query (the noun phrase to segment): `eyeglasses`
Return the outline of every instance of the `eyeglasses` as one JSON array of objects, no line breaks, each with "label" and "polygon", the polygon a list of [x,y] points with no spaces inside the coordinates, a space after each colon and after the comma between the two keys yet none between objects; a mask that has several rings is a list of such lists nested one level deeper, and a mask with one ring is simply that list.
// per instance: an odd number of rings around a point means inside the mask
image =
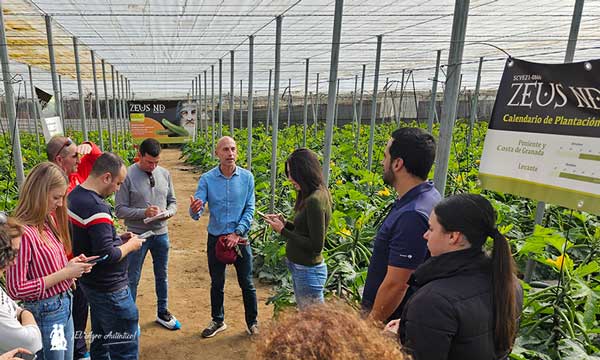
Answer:
[{"label": "eyeglasses", "polygon": [[153,176],[152,172],[146,172],[149,178],[150,183],[150,187],[152,188],[155,187],[155,180]]},{"label": "eyeglasses", "polygon": [[64,143],[61,147],[56,153],[54,156],[55,157],[59,155],[63,149],[72,144],[73,144],[73,141],[69,138],[67,137]]}]

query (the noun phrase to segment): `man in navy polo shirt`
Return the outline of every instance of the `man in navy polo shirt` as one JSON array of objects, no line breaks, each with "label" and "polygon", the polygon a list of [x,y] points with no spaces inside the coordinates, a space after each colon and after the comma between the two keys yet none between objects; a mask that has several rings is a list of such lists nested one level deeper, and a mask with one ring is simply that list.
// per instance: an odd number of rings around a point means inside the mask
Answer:
[{"label": "man in navy polo shirt", "polygon": [[427,244],[423,237],[428,228],[428,218],[433,208],[442,197],[427,178],[435,157],[435,141],[432,136],[419,128],[401,128],[394,131],[386,146],[382,163],[384,172],[383,177],[385,183],[393,187],[397,193],[398,197],[377,233],[367,275],[361,307],[374,320],[383,322],[400,317],[404,301],[412,294],[407,283],[413,271],[429,257]]}]

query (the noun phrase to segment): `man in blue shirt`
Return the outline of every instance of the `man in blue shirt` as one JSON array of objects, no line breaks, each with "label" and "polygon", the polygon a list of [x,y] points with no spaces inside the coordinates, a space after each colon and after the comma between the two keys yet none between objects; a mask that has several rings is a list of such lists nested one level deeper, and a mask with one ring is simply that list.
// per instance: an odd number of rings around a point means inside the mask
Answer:
[{"label": "man in blue shirt", "polygon": [[409,298],[411,292],[407,283],[412,273],[429,255],[426,242],[423,237],[428,228],[428,217],[434,207],[442,198],[431,182],[426,180],[435,158],[435,140],[431,135],[418,128],[401,128],[394,131],[386,146],[382,163],[384,172],[383,176],[384,182],[396,190],[398,197],[379,229],[375,238],[373,251],[369,266],[361,305],[364,311],[370,314],[371,319],[382,322],[400,317],[404,300]]},{"label": "man in blue shirt", "polygon": [[226,245],[230,248],[237,246],[240,252],[234,264],[239,284],[242,290],[247,330],[250,335],[257,334],[257,299],[252,277],[252,252],[249,244],[238,244],[247,236],[253,219],[255,206],[254,179],[252,173],[242,168],[236,166],[237,154],[236,142],[231,137],[225,136],[218,141],[215,153],[221,164],[201,176],[196,193],[190,200],[190,215],[195,221],[202,215],[206,202],[210,207],[210,215],[208,229],[208,239],[207,250],[209,270],[211,278],[211,310],[212,320],[208,327],[203,330],[202,336],[206,338],[211,337],[227,328],[224,319],[224,288],[226,264],[222,263],[216,258],[215,249],[217,241],[220,236],[226,236]]}]

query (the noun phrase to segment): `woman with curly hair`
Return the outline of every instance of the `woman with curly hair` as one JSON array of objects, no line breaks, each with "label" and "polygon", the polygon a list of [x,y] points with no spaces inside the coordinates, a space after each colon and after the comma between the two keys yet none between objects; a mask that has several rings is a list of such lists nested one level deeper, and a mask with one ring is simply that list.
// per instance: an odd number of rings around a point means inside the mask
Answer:
[{"label": "woman with curly hair", "polygon": [[366,359],[391,360],[409,360],[407,356],[403,354],[395,340],[391,337],[385,336],[376,324],[368,320],[361,319],[357,311],[344,304],[327,304],[311,306],[303,311],[290,311],[282,315],[262,332],[260,337],[255,340],[254,360],[272,359],[287,360],[360,360]]}]

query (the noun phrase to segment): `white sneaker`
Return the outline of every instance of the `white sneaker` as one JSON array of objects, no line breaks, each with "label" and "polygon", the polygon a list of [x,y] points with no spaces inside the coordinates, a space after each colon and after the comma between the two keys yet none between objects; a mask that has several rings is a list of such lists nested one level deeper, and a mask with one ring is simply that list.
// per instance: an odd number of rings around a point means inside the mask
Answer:
[{"label": "white sneaker", "polygon": [[157,322],[166,328],[172,330],[177,330],[181,328],[181,324],[168,310],[164,313],[162,313],[157,316],[156,322]]}]

